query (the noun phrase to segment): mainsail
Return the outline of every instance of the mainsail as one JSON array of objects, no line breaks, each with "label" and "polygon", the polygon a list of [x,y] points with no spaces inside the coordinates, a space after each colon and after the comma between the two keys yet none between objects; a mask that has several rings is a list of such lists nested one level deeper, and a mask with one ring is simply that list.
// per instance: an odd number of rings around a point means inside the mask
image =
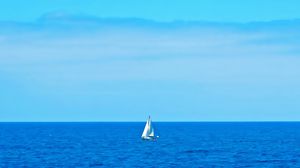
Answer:
[{"label": "mainsail", "polygon": [[143,139],[153,139],[154,137],[154,128],[153,128],[150,116],[149,117],[147,120],[142,136]]}]

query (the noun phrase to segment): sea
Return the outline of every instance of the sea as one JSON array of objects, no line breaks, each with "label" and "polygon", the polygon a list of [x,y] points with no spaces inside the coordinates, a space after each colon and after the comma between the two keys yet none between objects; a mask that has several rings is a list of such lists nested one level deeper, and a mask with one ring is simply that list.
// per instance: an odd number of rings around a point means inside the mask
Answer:
[{"label": "sea", "polygon": [[185,167],[189,168],[198,167],[208,168],[213,167],[253,167],[257,168],[290,167],[300,167],[300,122],[153,122],[156,135],[159,135],[159,139],[152,141],[141,140],[141,135],[144,128],[145,122],[77,122],[79,123],[66,122],[32,123],[28,122],[26,123],[0,123],[0,167],[7,168],[30,167],[28,168],[77,167],[162,167]]}]

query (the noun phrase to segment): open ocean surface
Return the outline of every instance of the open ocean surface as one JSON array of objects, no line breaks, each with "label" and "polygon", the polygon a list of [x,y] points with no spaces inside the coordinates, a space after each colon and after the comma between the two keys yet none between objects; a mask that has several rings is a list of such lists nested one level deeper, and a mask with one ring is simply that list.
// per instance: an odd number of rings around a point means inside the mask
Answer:
[{"label": "open ocean surface", "polygon": [[210,122],[188,123],[180,122],[176,123],[158,122],[153,122],[156,133],[161,137],[156,141],[143,141],[140,137],[145,124],[144,122],[113,123],[103,123],[0,123],[0,167],[7,168],[28,167],[32,167],[36,168],[41,167],[257,167],[300,167],[300,122]]}]

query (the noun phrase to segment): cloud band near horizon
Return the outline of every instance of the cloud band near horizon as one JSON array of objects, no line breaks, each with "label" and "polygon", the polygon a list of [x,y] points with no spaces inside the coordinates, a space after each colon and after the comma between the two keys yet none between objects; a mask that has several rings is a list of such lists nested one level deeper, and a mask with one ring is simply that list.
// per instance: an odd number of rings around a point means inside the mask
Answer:
[{"label": "cloud band near horizon", "polygon": [[135,19],[110,19],[81,16],[64,15],[46,16],[33,23],[0,22],[0,88],[1,94],[0,99],[3,103],[0,108],[0,121],[134,121],[143,120],[150,112],[157,120],[176,121],[180,120],[193,121],[223,121],[300,120],[299,105],[300,85],[300,43],[299,20],[247,23],[179,22],[157,22],[149,20]]}]

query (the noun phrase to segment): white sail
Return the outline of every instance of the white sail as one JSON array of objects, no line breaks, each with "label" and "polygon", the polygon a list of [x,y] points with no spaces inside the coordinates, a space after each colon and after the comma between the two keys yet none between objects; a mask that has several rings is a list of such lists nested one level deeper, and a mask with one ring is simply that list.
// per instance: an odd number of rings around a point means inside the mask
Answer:
[{"label": "white sail", "polygon": [[149,125],[149,132],[148,136],[153,137],[154,137],[154,129],[152,125],[151,119],[150,118]]},{"label": "white sail", "polygon": [[149,117],[147,120],[143,133],[141,137],[144,139],[150,139],[154,138],[154,128],[153,128],[150,116]]},{"label": "white sail", "polygon": [[149,127],[149,119],[148,119],[145,126],[142,136],[143,137],[148,137]]}]

